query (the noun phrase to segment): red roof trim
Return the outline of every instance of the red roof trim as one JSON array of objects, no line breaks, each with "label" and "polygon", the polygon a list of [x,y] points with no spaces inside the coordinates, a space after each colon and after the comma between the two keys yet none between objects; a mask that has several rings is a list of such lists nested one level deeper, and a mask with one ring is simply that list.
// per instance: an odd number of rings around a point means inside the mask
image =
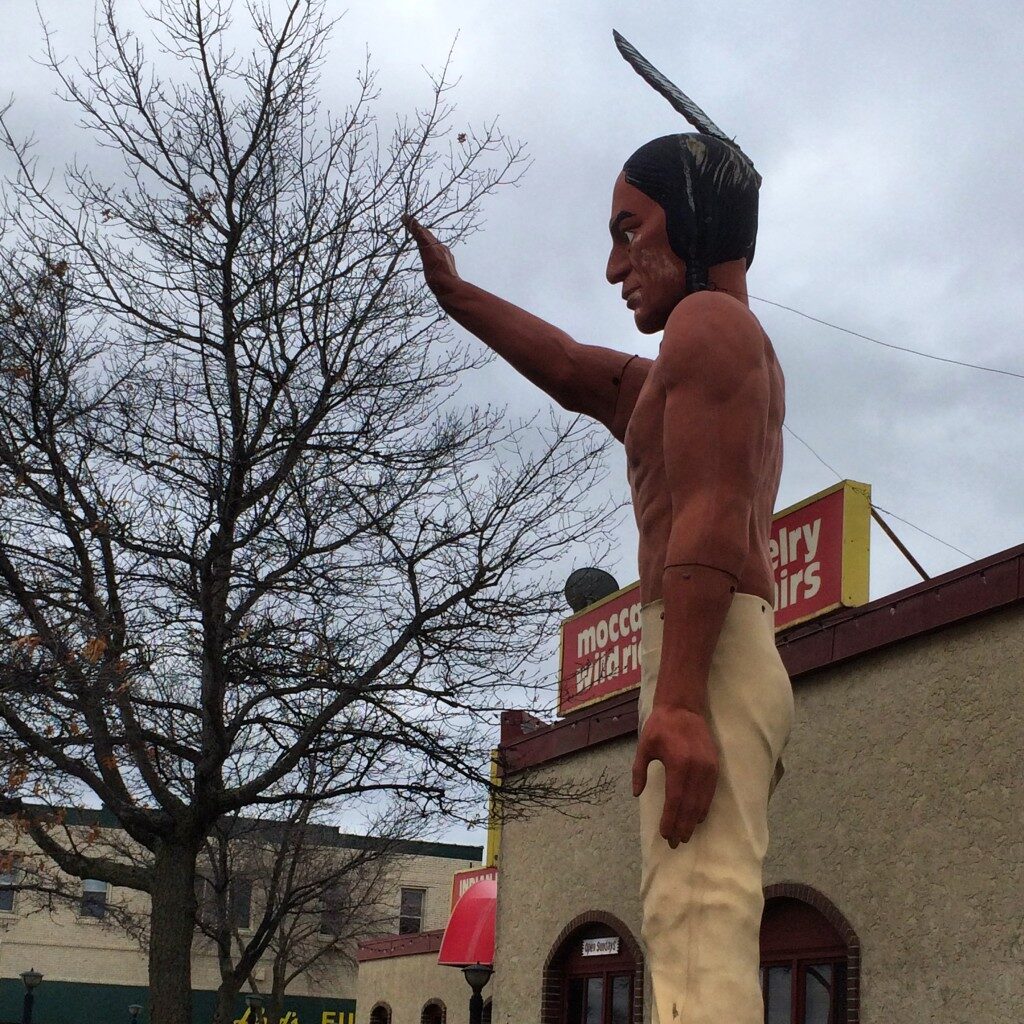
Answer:
[{"label": "red roof trim", "polygon": [[440,950],[444,929],[406,935],[389,935],[363,941],[358,946],[357,959],[360,963],[371,960],[390,958],[402,956],[436,953]]},{"label": "red roof trim", "polygon": [[[797,625],[778,634],[777,647],[794,682],[821,669],[1024,601],[1024,545],[1020,545],[857,608],[842,609],[813,622]],[[516,772],[637,731],[637,694],[635,690],[580,710],[553,724],[525,732],[512,717],[518,712],[504,714],[501,750],[507,771]]]}]

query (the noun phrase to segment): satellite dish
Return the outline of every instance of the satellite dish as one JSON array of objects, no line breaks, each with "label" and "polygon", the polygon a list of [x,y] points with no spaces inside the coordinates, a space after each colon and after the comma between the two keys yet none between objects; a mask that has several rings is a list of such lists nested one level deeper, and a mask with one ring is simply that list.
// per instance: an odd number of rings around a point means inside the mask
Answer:
[{"label": "satellite dish", "polygon": [[620,589],[617,581],[610,573],[595,567],[579,568],[572,572],[566,582],[564,591],[567,602],[574,612],[579,612]]}]

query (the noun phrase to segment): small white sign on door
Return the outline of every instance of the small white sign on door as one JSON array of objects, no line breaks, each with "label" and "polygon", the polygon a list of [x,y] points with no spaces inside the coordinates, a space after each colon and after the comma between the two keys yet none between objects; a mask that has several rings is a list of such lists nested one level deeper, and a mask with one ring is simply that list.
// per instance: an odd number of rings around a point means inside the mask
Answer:
[{"label": "small white sign on door", "polygon": [[613,955],[619,952],[619,937],[603,937],[583,940],[582,947],[582,956],[588,956]]}]

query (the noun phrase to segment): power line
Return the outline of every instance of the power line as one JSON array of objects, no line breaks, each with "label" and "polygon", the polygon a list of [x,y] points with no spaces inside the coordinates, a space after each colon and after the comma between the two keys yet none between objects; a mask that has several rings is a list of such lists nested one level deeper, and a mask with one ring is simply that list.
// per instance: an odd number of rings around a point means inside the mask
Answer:
[{"label": "power line", "polygon": [[963,555],[972,561],[976,561],[976,556],[972,555],[960,548],[942,539],[894,513],[873,504],[873,507],[879,511],[907,525],[921,533]]},{"label": "power line", "polygon": [[[966,557],[972,561],[976,560],[975,556],[952,544],[896,514],[877,505],[872,502],[872,508],[893,518]],[[784,429],[799,442],[824,466],[828,469],[840,480],[846,479],[829,463],[806,441],[791,428],[788,424],[784,424]]]},{"label": "power line", "polygon": [[788,424],[784,424],[784,429],[807,449],[819,462],[833,473],[838,480],[844,480],[844,476],[822,457],[817,452],[814,448],[792,429]]},{"label": "power line", "polygon": [[788,305],[753,295],[749,295],[749,298],[793,313],[813,322],[889,349],[903,352],[940,362],[1021,379],[1024,379],[1024,373],[1001,368],[972,363],[917,350],[878,339],[811,315]]},{"label": "power line", "polygon": [[[948,358],[883,341],[843,327],[779,302],[748,294],[748,298],[788,311],[816,323],[886,348],[919,356],[937,361],[1012,377],[1024,380],[1024,373]],[[886,514],[969,559],[976,560],[974,556],[900,516],[872,503],[872,509]],[[788,424],[784,424],[784,429],[811,453],[814,458],[836,476],[840,480],[845,479],[839,471],[822,457],[812,446],[792,429]]]}]

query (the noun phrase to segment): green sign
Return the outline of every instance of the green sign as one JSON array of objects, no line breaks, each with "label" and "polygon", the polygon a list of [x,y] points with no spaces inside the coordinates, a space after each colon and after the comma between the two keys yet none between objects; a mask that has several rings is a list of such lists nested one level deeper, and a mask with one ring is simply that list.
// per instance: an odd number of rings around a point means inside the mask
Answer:
[{"label": "green sign", "polygon": [[[45,979],[35,991],[32,1024],[130,1024],[129,1006],[135,1004],[144,1007],[137,1024],[148,1024],[148,989],[142,987],[50,981]],[[355,1001],[351,999],[286,995],[280,1024],[355,1024]],[[0,979],[0,1024],[20,1024],[25,991],[21,979]],[[207,1024],[213,1017],[216,995],[212,990],[193,991],[193,1024]],[[241,995],[236,1001],[236,1024],[255,1024]]]}]

